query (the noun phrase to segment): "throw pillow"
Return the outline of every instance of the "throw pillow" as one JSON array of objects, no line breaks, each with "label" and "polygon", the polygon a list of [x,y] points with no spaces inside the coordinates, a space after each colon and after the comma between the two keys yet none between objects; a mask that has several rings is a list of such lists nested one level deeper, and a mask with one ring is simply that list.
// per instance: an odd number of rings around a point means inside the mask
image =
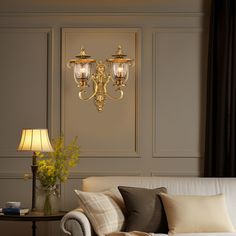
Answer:
[{"label": "throw pillow", "polygon": [[112,198],[108,196],[103,193],[95,192],[85,192],[77,190],[75,190],[76,193],[79,199],[79,203],[81,208],[82,208],[89,219],[93,227],[95,232],[100,236],[103,236],[110,233],[118,231],[121,231],[124,221],[124,216],[121,210],[118,205]]},{"label": "throw pillow", "polygon": [[233,232],[235,231],[228,214],[224,196],[223,194],[216,195],[210,196],[200,196],[170,195],[163,193],[160,194],[162,199],[167,217],[169,229],[169,232],[174,234],[179,233],[195,233],[226,232]]},{"label": "throw pillow", "polygon": [[166,188],[162,187],[163,188],[150,189],[130,187],[119,186],[118,188],[122,195],[124,200],[127,212],[127,216],[125,222],[124,230],[127,232],[132,231],[140,231],[150,233],[167,233],[168,231],[167,222],[163,206],[160,198],[158,194],[162,192],[166,192]]},{"label": "throw pillow", "polygon": [[126,209],[124,201],[122,196],[117,187],[113,187],[115,188],[111,188],[103,192],[106,195],[112,198],[118,205],[124,214],[126,214]]}]

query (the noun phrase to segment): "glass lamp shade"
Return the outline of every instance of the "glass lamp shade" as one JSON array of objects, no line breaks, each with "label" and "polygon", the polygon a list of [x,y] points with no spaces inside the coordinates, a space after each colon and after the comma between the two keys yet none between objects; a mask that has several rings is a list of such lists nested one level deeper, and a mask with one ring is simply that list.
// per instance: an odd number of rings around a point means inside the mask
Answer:
[{"label": "glass lamp shade", "polygon": [[126,63],[113,63],[112,68],[113,77],[116,79],[125,79],[128,75],[129,69],[129,65]]},{"label": "glass lamp shade", "polygon": [[36,151],[45,152],[52,152],[54,151],[51,145],[48,134],[48,130],[46,129],[23,129],[22,131],[21,140],[17,150],[20,151],[31,151],[38,152]]},{"label": "glass lamp shade", "polygon": [[115,54],[111,56],[113,57],[109,59],[106,60],[110,63],[111,67],[111,73],[113,77],[116,81],[116,85],[125,85],[125,83],[128,79],[129,75],[129,67],[131,64],[132,60],[128,58],[125,57],[128,56],[124,54],[122,50],[122,47],[119,45],[117,50]]},{"label": "glass lamp shade", "polygon": [[91,67],[90,63],[84,63],[86,64],[80,63],[76,64],[74,66],[74,75],[76,79],[89,79],[90,75]]}]

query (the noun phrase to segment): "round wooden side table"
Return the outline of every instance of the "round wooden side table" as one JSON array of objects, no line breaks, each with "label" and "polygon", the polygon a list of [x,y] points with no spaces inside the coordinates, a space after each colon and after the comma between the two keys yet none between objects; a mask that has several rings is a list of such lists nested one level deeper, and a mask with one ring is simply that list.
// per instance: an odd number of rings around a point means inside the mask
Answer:
[{"label": "round wooden side table", "polygon": [[43,212],[39,212],[35,211],[33,212],[29,212],[28,214],[24,215],[0,215],[0,220],[3,221],[31,221],[32,223],[32,236],[36,236],[36,222],[39,221],[58,221],[62,219],[62,217],[68,212],[62,211],[60,211],[60,212],[48,215],[44,215],[44,213]]}]

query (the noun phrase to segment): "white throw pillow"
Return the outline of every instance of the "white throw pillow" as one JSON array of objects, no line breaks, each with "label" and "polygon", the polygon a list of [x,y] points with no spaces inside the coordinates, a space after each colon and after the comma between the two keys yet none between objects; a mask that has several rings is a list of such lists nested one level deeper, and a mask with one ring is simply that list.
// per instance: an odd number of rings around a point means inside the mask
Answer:
[{"label": "white throw pillow", "polygon": [[116,202],[110,197],[103,193],[99,192],[82,192],[84,191],[74,190],[77,195],[79,199],[79,203],[81,208],[82,208],[89,219],[95,231],[99,236],[103,236],[110,233],[115,232],[121,231],[122,228],[124,223],[124,216],[120,208]]},{"label": "white throw pillow", "polygon": [[162,200],[167,217],[168,224],[169,228],[169,233],[175,234],[178,233],[198,233],[221,232],[236,232],[231,222],[227,209],[224,196],[223,194],[216,195],[210,196],[196,196],[176,195],[172,195],[161,193],[160,195]]}]

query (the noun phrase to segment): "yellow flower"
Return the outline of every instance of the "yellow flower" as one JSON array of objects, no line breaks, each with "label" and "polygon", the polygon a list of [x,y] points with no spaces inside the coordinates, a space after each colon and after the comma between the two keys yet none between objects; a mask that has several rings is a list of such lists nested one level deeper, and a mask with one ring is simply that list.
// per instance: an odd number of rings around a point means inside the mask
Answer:
[{"label": "yellow flower", "polygon": [[69,174],[69,170],[71,167],[75,167],[78,163],[79,152],[79,148],[77,144],[77,137],[73,139],[71,143],[67,146],[64,145],[64,137],[62,136],[54,140],[53,140],[52,144],[54,149],[54,152],[44,154],[39,152],[37,153],[38,159],[38,171],[37,175],[39,180],[43,186],[48,187],[55,185],[57,181],[65,182],[67,179]]}]

